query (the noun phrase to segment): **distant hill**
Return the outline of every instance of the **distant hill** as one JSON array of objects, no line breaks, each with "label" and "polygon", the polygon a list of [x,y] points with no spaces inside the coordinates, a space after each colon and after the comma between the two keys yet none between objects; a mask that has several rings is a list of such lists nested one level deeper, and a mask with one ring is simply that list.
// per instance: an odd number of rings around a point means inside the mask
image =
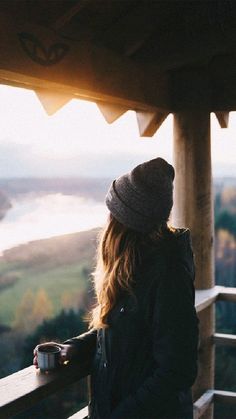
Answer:
[{"label": "distant hill", "polygon": [[100,229],[91,229],[93,230],[79,232],[46,239],[37,240],[5,250],[0,258],[0,263],[14,263],[14,265],[25,266],[29,267],[32,266],[42,269],[48,268],[51,266],[67,265],[73,263],[80,263],[84,261],[87,261],[93,264],[98,233]]},{"label": "distant hill", "polygon": [[94,229],[89,231],[70,234],[52,238],[34,241],[4,251],[0,259],[0,324],[11,327],[14,323],[16,319],[16,314],[22,301],[25,301],[26,295],[31,295],[34,301],[40,290],[44,290],[48,297],[52,306],[52,315],[58,314],[62,308],[74,308],[85,307],[92,295],[88,296],[88,291],[91,287],[91,280],[90,275],[95,265],[95,256],[97,237],[99,229]]},{"label": "distant hill", "polygon": [[4,192],[0,190],[0,220],[3,219],[7,211],[11,208],[11,204],[10,200],[5,192]]},{"label": "distant hill", "polygon": [[103,201],[106,192],[111,181],[111,179],[105,178],[87,178],[83,177],[73,178],[62,178],[58,177],[54,178],[18,178],[0,179],[0,189],[7,197],[17,197],[24,194],[33,193],[39,194],[41,193],[45,194],[52,193],[61,193],[65,195],[78,195],[95,200]]}]

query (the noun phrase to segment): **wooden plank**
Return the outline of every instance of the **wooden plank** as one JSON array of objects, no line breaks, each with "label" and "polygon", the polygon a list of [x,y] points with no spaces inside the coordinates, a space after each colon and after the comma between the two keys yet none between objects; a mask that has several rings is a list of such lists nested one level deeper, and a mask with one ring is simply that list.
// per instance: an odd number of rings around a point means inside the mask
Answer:
[{"label": "wooden plank", "polygon": [[[114,49],[121,51],[123,55],[130,56],[136,53],[146,42],[161,18],[157,10],[158,4],[153,5],[155,9],[153,14],[153,6],[152,2],[148,7],[144,2],[134,2],[134,4],[131,3],[127,8],[126,12],[121,14],[119,18],[114,21],[105,32],[105,44]],[[164,14],[162,9],[162,15]]]},{"label": "wooden plank", "polygon": [[83,9],[93,1],[94,0],[79,0],[76,4],[69,8],[67,12],[62,16],[61,16],[56,20],[52,26],[55,29],[53,30],[58,30],[62,28],[76,15]]},{"label": "wooden plank", "polygon": [[78,412],[77,412],[68,418],[69,419],[86,419],[88,414],[88,408],[87,406],[85,407]]},{"label": "wooden plank", "polygon": [[[139,20],[135,17],[135,11],[132,11],[132,16],[126,15],[124,19],[113,25],[108,35],[111,35],[111,46],[115,42],[115,38],[126,37],[127,41],[127,48],[131,54],[137,52],[142,47],[141,53],[136,55],[138,59],[155,59],[158,66],[167,70],[187,66],[192,67],[202,62],[205,67],[211,60],[211,58],[217,55],[229,54],[234,48],[236,34],[234,22],[235,12],[235,8],[230,3],[230,20],[228,15],[229,11],[227,6],[222,1],[220,12],[220,18],[217,14],[213,3],[213,10],[208,2],[202,2],[200,6],[194,0],[189,8],[188,2],[166,2],[151,1],[146,8],[150,10],[149,17],[144,5],[144,10],[140,10],[139,3],[136,7]],[[130,26],[133,30],[128,32]],[[140,19],[144,16],[144,22]],[[137,2],[143,4],[146,2]],[[135,42],[137,39],[137,47]]]},{"label": "wooden plank", "polygon": [[236,74],[236,54],[232,52],[233,53],[222,56],[214,57],[209,66],[208,70],[209,78],[211,85],[211,109],[216,112],[222,111],[223,112],[230,111],[234,111],[236,108],[236,88],[235,84]]},{"label": "wooden plank", "polygon": [[221,128],[228,128],[229,118],[229,112],[225,112],[221,111],[222,112],[218,111],[220,112],[215,112],[216,117],[219,123]]},{"label": "wooden plank", "polygon": [[216,301],[227,301],[236,302],[236,287],[214,286],[214,287],[209,289],[203,290],[196,290],[195,307],[196,305],[197,312],[199,312],[210,305]]},{"label": "wooden plank", "polygon": [[217,286],[204,290],[196,290],[195,295],[195,304],[196,310],[198,313],[200,312],[211,305],[215,302],[218,296],[219,292],[219,290]]},{"label": "wooden plank", "polygon": [[119,105],[115,105],[107,103],[101,102],[97,102],[97,105],[100,111],[104,117],[105,119],[109,124],[114,122],[116,120],[126,112],[128,111],[128,109],[124,107]]},{"label": "wooden plank", "polygon": [[64,366],[55,372],[51,372],[47,374],[42,373],[33,366],[29,367],[4,378],[0,379],[0,417],[5,419],[29,408],[44,398],[57,391],[64,388],[68,385],[80,380],[87,375],[88,367],[85,365],[76,366],[71,364],[70,366]]},{"label": "wooden plank", "polygon": [[215,344],[220,345],[232,346],[236,346],[236,335],[231,334],[227,334],[215,333],[213,337],[213,340]]},{"label": "wooden plank", "polygon": [[221,286],[220,289],[219,294],[217,299],[221,301],[227,301],[236,302],[236,287],[227,287]]},{"label": "wooden plank", "polygon": [[224,403],[229,404],[236,404],[236,392],[225,391],[219,390],[214,390],[214,400]]},{"label": "wooden plank", "polygon": [[170,112],[161,112],[163,111],[155,112],[138,112],[140,111],[136,112],[136,113],[139,130],[140,136],[143,137],[152,137],[165,120],[169,113]]},{"label": "wooden plank", "polygon": [[194,419],[198,419],[202,417],[202,416],[207,410],[211,404],[215,401],[217,401],[228,404],[236,404],[236,392],[224,391],[219,390],[215,390],[211,389],[213,390],[207,390],[194,404]]},{"label": "wooden plank", "polygon": [[[219,56],[212,60],[211,64],[206,68],[205,66],[197,68],[185,68],[174,71],[172,71],[172,85],[171,92],[173,107],[172,105],[172,110],[190,109],[205,109],[218,114],[220,120],[220,124],[226,127],[227,123],[227,113],[236,110],[236,87],[235,83],[236,77],[236,54],[230,54],[226,56]],[[205,94],[202,98],[200,93],[203,88]]]},{"label": "wooden plank", "polygon": [[197,419],[201,417],[209,407],[212,403],[214,399],[214,390],[207,390],[194,404],[194,419]]},{"label": "wooden plank", "polygon": [[42,88],[47,88],[53,91],[57,90],[78,97],[95,101],[102,101],[123,106],[129,109],[154,111],[160,109],[168,109],[169,103],[169,87],[167,75],[158,73],[151,66],[140,64],[111,51],[110,49],[99,46],[90,41],[73,41],[59,36],[56,31],[41,26],[15,21],[1,12],[0,17],[0,79],[3,83],[16,85],[33,89]]},{"label": "wooden plank", "polygon": [[68,94],[65,94],[61,92],[53,91],[41,88],[41,89],[34,90],[40,102],[47,113],[48,115],[52,115],[55,113],[71,100],[74,97]]}]

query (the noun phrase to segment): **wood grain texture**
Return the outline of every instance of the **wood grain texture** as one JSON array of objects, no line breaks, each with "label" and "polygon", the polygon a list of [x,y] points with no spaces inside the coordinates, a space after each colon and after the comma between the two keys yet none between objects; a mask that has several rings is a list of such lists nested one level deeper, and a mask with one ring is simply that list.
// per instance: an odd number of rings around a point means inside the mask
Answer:
[{"label": "wood grain texture", "polygon": [[69,419],[86,419],[88,414],[88,408],[87,406],[85,407],[68,418]]},{"label": "wood grain texture", "polygon": [[227,346],[236,346],[236,335],[228,334],[219,333],[215,333],[213,337],[213,340],[216,345]]},{"label": "wood grain texture", "polygon": [[229,118],[229,112],[218,111],[220,112],[215,112],[216,117],[219,123],[221,128],[228,128]]},{"label": "wood grain texture", "polygon": [[161,111],[157,112],[136,112],[137,119],[139,130],[140,136],[143,137],[152,137],[162,124],[167,117],[169,113],[170,112],[166,112]]},{"label": "wood grain texture", "polygon": [[196,310],[198,313],[200,312],[215,302],[217,299],[220,291],[218,287],[216,285],[215,287],[208,289],[200,290],[196,290],[195,297],[195,304]]},{"label": "wood grain texture", "polygon": [[221,285],[220,290],[218,297],[218,300],[223,301],[227,301],[236,302],[236,288],[232,287],[226,287],[222,286]]},{"label": "wood grain texture", "polygon": [[84,99],[95,101],[99,100],[113,104],[121,105],[129,109],[140,110],[152,110],[169,107],[169,98],[168,75],[160,74],[150,65],[140,64],[109,49],[88,40],[75,41],[61,37],[54,30],[31,23],[14,21],[10,16],[0,12],[0,81],[7,84],[35,89],[39,87],[61,92]]},{"label": "wood grain texture", "polygon": [[87,375],[87,365],[79,366],[71,365],[69,366],[62,367],[55,372],[46,373],[42,373],[33,366],[31,366],[4,378],[0,380],[0,418],[8,418],[32,406],[46,397],[61,389],[65,388],[65,386],[74,383]]},{"label": "wood grain texture", "polygon": [[199,419],[206,411],[213,402],[214,398],[214,390],[207,390],[194,404],[194,419]]},{"label": "wood grain texture", "polygon": [[224,391],[218,390],[214,390],[214,400],[224,403],[229,404],[236,404],[236,392]]}]

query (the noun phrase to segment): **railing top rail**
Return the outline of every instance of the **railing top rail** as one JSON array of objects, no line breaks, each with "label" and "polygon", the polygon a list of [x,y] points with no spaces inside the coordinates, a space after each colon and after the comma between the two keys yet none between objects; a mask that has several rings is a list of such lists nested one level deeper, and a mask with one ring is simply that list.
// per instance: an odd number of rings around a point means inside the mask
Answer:
[{"label": "railing top rail", "polygon": [[196,311],[199,312],[203,310],[215,302],[220,300],[221,301],[227,301],[236,302],[236,288],[232,287],[219,286],[215,286],[213,287],[208,289],[200,290],[196,290],[196,301],[195,303]]},{"label": "railing top rail", "polygon": [[218,300],[225,301],[227,301],[236,302],[236,288],[234,287],[232,287],[218,286],[219,291]]},{"label": "railing top rail", "polygon": [[208,408],[211,403],[213,402],[214,398],[214,390],[207,390],[194,404],[194,419],[199,419],[205,412]]},{"label": "railing top rail", "polygon": [[234,392],[218,390],[213,389],[209,389],[204,393],[202,395],[194,404],[194,419],[200,419],[206,411],[211,404],[215,401],[218,401],[227,404],[236,404],[236,393]]},{"label": "railing top rail", "polygon": [[216,400],[223,403],[230,404],[236,404],[236,392],[227,391],[219,390],[214,390],[214,400]]},{"label": "railing top rail", "polygon": [[1,379],[0,382],[0,418],[7,418],[24,410],[36,404],[37,402],[61,389],[65,388],[65,386],[73,383],[83,378],[87,373],[87,369],[85,365],[83,366],[71,365],[61,367],[60,371],[45,373],[36,370],[34,366],[31,366],[13,374]]},{"label": "railing top rail", "polygon": [[221,287],[216,286],[209,289],[200,290],[196,290],[195,297],[195,303],[196,311],[199,312],[206,308],[210,305],[215,302],[218,297],[220,290]]}]

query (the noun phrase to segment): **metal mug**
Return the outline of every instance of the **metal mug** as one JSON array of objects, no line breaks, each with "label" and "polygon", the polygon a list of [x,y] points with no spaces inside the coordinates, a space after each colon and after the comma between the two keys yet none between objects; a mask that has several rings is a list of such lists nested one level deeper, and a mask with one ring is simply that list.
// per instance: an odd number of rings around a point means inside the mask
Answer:
[{"label": "metal mug", "polygon": [[38,366],[41,371],[47,371],[52,370],[58,367],[59,365],[59,360],[61,348],[60,346],[53,344],[41,344],[37,346],[37,350]]}]

